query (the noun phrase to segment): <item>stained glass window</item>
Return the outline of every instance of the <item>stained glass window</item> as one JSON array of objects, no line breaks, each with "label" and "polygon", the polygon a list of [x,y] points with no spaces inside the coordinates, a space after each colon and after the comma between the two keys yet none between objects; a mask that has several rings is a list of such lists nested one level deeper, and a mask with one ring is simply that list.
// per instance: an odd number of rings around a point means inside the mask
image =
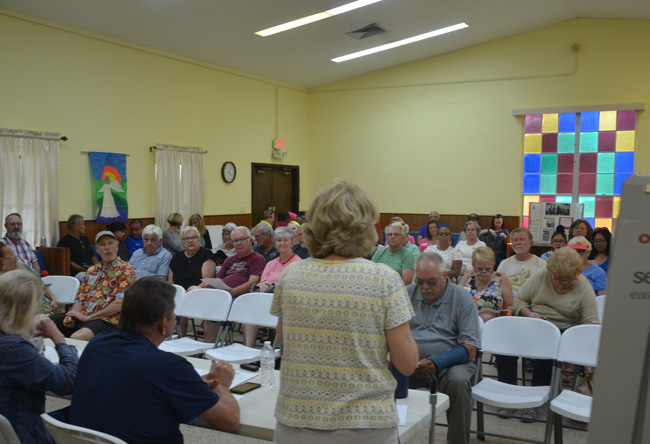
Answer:
[{"label": "stained glass window", "polygon": [[524,227],[528,226],[529,202],[542,202],[584,203],[584,217],[594,227],[607,227],[614,231],[619,209],[623,182],[634,173],[636,110],[620,110],[573,113],[530,114],[525,116],[523,194],[523,205],[522,212]]}]

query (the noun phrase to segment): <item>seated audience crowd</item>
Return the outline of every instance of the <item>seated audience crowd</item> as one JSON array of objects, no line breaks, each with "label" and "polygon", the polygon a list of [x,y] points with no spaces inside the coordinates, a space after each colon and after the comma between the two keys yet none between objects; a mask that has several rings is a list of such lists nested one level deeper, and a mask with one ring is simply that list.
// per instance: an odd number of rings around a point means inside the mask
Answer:
[{"label": "seated audience crowd", "polygon": [[[188,290],[218,286],[235,297],[253,291],[275,293],[271,312],[279,316],[277,335],[284,344],[275,442],[357,442],[363,440],[393,443],[397,435],[393,394],[397,384],[387,369],[386,352],[390,350],[392,365],[407,378],[409,388],[428,388],[431,375],[438,380],[438,389],[449,396],[447,443],[468,444],[472,411],[471,384],[476,371],[474,357],[481,346],[480,325],[499,316],[522,316],[546,319],[562,330],[581,324],[599,323],[596,297],[606,293],[612,235],[606,227],[594,230],[586,219],[576,219],[568,230],[558,224],[550,242],[550,250],[538,257],[532,253],[533,236],[526,227],[505,228],[502,214],[495,214],[489,227],[481,229],[476,212],[470,215],[455,246],[450,227],[442,223],[439,211],[432,211],[414,240],[406,223],[396,215],[385,228],[385,247],[376,229],[379,212],[363,189],[342,180],[318,193],[306,218],[285,210],[277,215],[269,209],[252,229],[231,222],[222,227],[221,243],[214,248],[202,215],[192,214],[184,228],[182,214],[169,214],[167,231],[136,218],[128,224],[116,221],[95,236],[95,258],[82,215],[71,215],[67,222],[68,233],[56,245],[70,249],[70,272],[82,281],[73,304],[64,309],[40,278],[40,270],[34,248],[22,237],[22,217],[16,212],[5,217],[6,234],[0,243],[0,405],[0,413],[8,418],[22,442],[53,443],[39,416],[44,410],[45,391],[73,396],[68,422],[117,436],[128,442],[184,442],[178,425],[199,416],[215,429],[233,432],[239,428],[239,407],[228,388],[235,374],[231,364],[213,362],[209,373],[200,377],[187,360],[157,348],[174,331],[174,283]],[[502,383],[517,384],[517,357],[495,356],[498,378]],[[550,384],[552,361],[534,360],[532,385]],[[39,354],[37,337],[52,339],[59,361],[57,366]],[[489,239],[510,240],[514,254],[499,263]],[[370,379],[382,390],[322,390],[317,387],[353,384]],[[257,345],[257,325],[244,325],[243,342],[250,347]],[[75,347],[65,344],[65,337],[89,341],[79,362]],[[205,342],[215,342],[219,324],[205,321]],[[518,414],[523,422],[534,422],[538,411],[527,408]],[[305,368],[313,359],[329,365],[326,371]],[[306,413],[321,405],[328,413],[314,418]],[[496,414],[507,419],[518,412],[499,408]],[[331,340],[342,346],[337,353],[322,345]],[[181,318],[181,336],[187,333],[187,318]],[[372,414],[361,406],[372,405]]]}]

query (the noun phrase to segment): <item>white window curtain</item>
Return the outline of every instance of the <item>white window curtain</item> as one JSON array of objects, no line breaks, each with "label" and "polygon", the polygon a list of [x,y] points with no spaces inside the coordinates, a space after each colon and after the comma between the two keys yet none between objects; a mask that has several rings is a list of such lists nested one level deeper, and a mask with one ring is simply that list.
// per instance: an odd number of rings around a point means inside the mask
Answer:
[{"label": "white window curtain", "polygon": [[23,225],[23,239],[27,240],[34,248],[41,245],[41,238],[45,237],[47,246],[55,245],[59,237],[58,222],[58,185],[60,141],[61,135],[56,133],[1,128],[0,133],[0,207],[2,209],[2,224],[7,215],[16,212],[21,214]]},{"label": "white window curtain", "polygon": [[156,208],[155,223],[164,230],[168,228],[167,219],[170,213],[177,212],[183,216],[183,226],[187,225],[187,219],[194,213],[203,214],[205,191],[205,170],[204,159],[206,151],[199,148],[156,144]]}]

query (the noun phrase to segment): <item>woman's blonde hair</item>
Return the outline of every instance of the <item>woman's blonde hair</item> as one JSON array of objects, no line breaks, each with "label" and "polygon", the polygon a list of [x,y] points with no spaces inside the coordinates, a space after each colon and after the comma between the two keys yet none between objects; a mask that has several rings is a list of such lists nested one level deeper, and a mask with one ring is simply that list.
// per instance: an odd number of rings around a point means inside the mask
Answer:
[{"label": "woman's blonde hair", "polygon": [[323,258],[331,254],[336,254],[347,258],[361,257],[368,254],[374,249],[378,239],[375,225],[379,218],[379,213],[370,196],[360,187],[344,180],[337,180],[330,186],[320,191],[316,196],[308,213],[309,224],[304,230],[304,242],[312,257]]},{"label": "woman's blonde hair", "polygon": [[578,275],[582,273],[583,265],[583,261],[577,252],[568,246],[567,246],[556,249],[549,259],[547,265],[547,270],[554,276],[560,276],[569,273],[573,273],[573,275]]},{"label": "woman's blonde hair", "polygon": [[197,234],[198,235],[200,239],[200,234],[197,228],[192,226],[189,226],[189,225],[182,229],[180,236],[183,237],[190,231],[191,231]]},{"label": "woman's blonde hair", "polygon": [[203,219],[201,215],[197,213],[194,213],[196,214],[192,214],[189,218],[188,221],[190,225],[192,220],[196,220],[200,223],[199,224],[198,230],[200,235],[203,236],[205,235],[206,229]]},{"label": "woman's blonde hair", "polygon": [[472,254],[472,264],[475,268],[477,264],[481,263],[490,264],[494,265],[496,263],[496,259],[494,251],[490,248],[486,246],[482,246],[475,249]]},{"label": "woman's blonde hair", "polygon": [[31,329],[32,321],[40,307],[40,302],[43,295],[43,286],[39,279],[34,276],[29,272],[20,270],[15,270],[7,272],[0,276],[0,330],[6,333],[20,336],[28,339],[31,335]]},{"label": "woman's blonde hair", "polygon": [[172,213],[168,216],[167,221],[170,226],[181,226],[183,221],[183,218],[181,214],[175,212],[173,213]]}]

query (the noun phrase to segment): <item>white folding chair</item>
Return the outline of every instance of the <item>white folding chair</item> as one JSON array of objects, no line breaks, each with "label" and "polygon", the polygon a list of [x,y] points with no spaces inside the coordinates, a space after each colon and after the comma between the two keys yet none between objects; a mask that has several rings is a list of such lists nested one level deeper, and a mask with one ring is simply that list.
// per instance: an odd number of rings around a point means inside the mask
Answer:
[{"label": "white folding chair", "polygon": [[20,444],[20,441],[15,432],[11,424],[8,419],[4,416],[0,414],[0,444]]},{"label": "white folding chair", "polygon": [[125,441],[108,434],[81,427],[71,425],[60,421],[45,413],[40,415],[45,425],[57,444],[85,444],[89,443],[104,444],[127,444]]},{"label": "white folding chair", "polygon": [[[510,356],[521,356],[536,359],[556,359],[557,352],[561,334],[559,329],[551,323],[540,319],[524,317],[499,317],[491,320],[484,324],[482,338],[482,352]],[[550,399],[553,380],[550,386],[526,386],[506,384],[493,379],[484,378],[472,388],[472,396],[477,402],[477,436],[482,441],[485,435],[503,437],[513,439],[509,436],[485,432],[484,419],[484,404],[502,408],[515,409],[538,408]],[[546,424],[544,440],[539,442],[546,442],[550,437],[551,427],[549,414]]]},{"label": "white folding chair", "polygon": [[561,390],[561,370],[563,362],[579,365],[595,367],[597,362],[602,325],[579,325],[567,329],[561,336],[555,371],[557,375],[555,379],[554,393],[558,395],[551,400],[549,416],[553,415],[555,430],[555,444],[562,444],[562,416],[578,421],[586,423],[590,421],[592,397],[577,393],[570,390]]},{"label": "white folding chair", "polygon": [[46,284],[51,284],[50,288],[56,299],[58,304],[72,304],[76,297],[81,282],[76,277],[66,276],[52,275],[42,278],[42,281]]},{"label": "white folding chair", "polygon": [[[172,284],[176,290],[176,294],[174,299],[175,305],[175,309],[174,311],[176,316],[179,317],[178,311],[180,307],[183,298],[185,294],[185,289],[181,286],[176,284]],[[180,337],[181,333],[179,319],[177,318],[176,326],[175,330],[178,337]]]},{"label": "white folding chair", "polygon": [[[232,298],[230,294],[224,290],[212,289],[196,289],[187,292],[183,297],[180,306],[176,311],[176,315],[192,318],[198,318],[215,322],[222,322],[217,337],[217,339],[223,330],[223,323],[227,320],[232,302]],[[174,353],[183,356],[188,356],[204,352],[216,345],[212,343],[201,342],[185,337],[169,341],[163,341],[159,347],[162,350]]]},{"label": "white folding chair", "polygon": [[[233,302],[231,310],[228,318],[228,327],[222,332],[223,338],[222,343],[226,343],[229,333],[228,329],[232,328],[232,323],[238,323],[261,326],[271,328],[277,328],[278,317],[269,313],[274,294],[264,293],[248,293],[239,296]],[[213,359],[226,361],[235,364],[241,364],[253,362],[259,360],[260,350],[255,348],[247,347],[241,344],[233,344],[217,348],[206,351],[206,355]]]},{"label": "white folding chair", "polygon": [[598,309],[599,319],[602,326],[603,323],[604,316],[605,312],[606,300],[606,295],[601,295],[596,297],[596,300]]}]

